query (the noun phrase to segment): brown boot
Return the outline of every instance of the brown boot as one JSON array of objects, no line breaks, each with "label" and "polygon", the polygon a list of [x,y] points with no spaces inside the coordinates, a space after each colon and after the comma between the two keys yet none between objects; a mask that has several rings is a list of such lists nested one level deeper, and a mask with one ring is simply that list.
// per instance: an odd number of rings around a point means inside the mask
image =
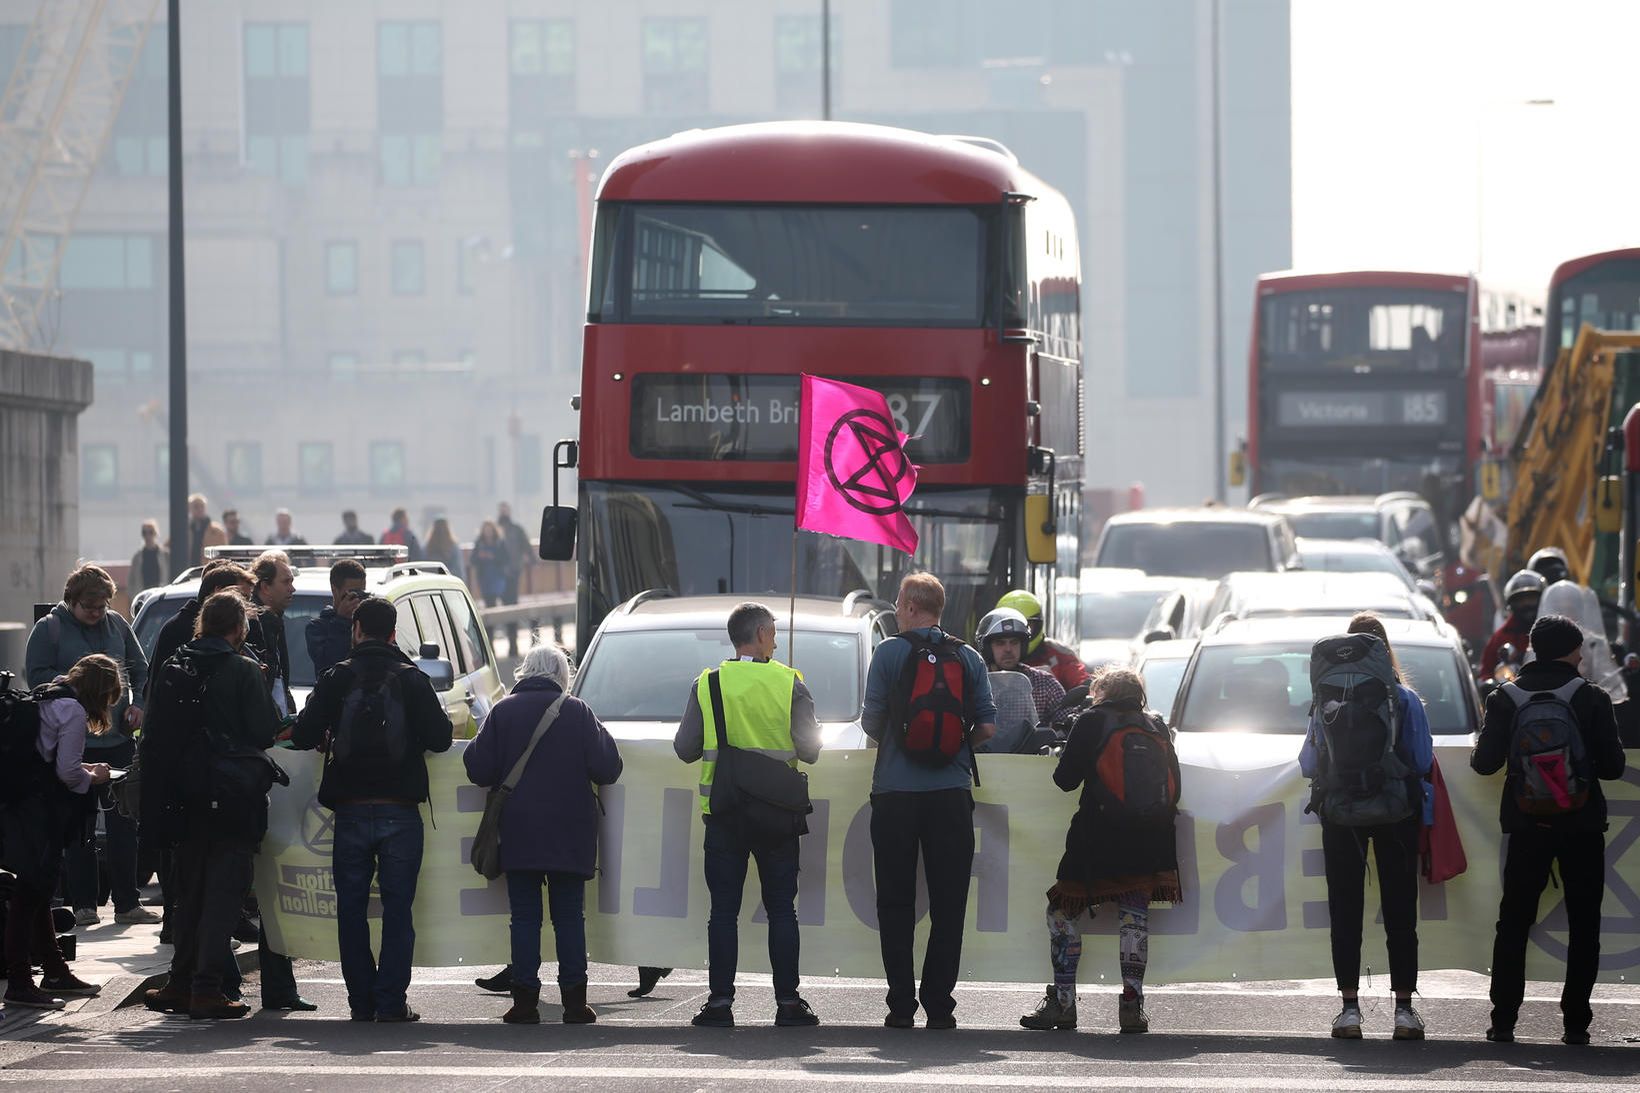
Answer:
[{"label": "brown boot", "polygon": [[209,994],[192,993],[188,1005],[189,1018],[196,1020],[236,1019],[247,1016],[250,1012],[250,1007],[245,1003],[228,999],[225,995],[219,991]]},{"label": "brown boot", "polygon": [[562,1022],[568,1024],[590,1024],[596,1022],[596,1012],[586,1004],[587,984],[581,984],[574,986],[561,986],[560,991],[563,1010]]},{"label": "brown boot", "polygon": [[190,1003],[190,991],[170,981],[163,987],[144,991],[144,1003],[147,1008],[162,1013],[187,1014]]},{"label": "brown boot", "polygon": [[512,1007],[503,1015],[502,1020],[510,1024],[540,1024],[539,1002],[540,986],[523,986],[514,984],[510,991],[513,1002]]}]

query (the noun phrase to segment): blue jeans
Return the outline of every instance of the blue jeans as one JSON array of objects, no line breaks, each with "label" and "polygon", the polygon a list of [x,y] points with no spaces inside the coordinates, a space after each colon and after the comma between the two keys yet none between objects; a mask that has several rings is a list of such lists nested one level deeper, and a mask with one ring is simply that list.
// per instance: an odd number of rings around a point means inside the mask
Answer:
[{"label": "blue jeans", "polygon": [[541,962],[541,932],[543,923],[542,884],[546,884],[557,953],[557,982],[560,987],[584,986],[588,982],[584,912],[585,878],[565,872],[509,871],[505,874],[510,908],[511,971],[513,980],[517,985],[540,987],[538,972]]},{"label": "blue jeans", "polygon": [[[395,1016],[405,1012],[415,939],[412,910],[423,851],[423,827],[418,808],[410,804],[340,805],[335,811],[333,862],[340,958],[352,1013]],[[368,918],[372,876],[378,879],[382,910],[380,961],[372,955]]]},{"label": "blue jeans", "polygon": [[705,821],[704,870],[711,903],[708,927],[710,1001],[732,1003],[735,993],[734,982],[738,958],[738,921],[750,858],[756,858],[763,902],[768,920],[768,947],[776,1000],[784,1003],[798,999],[800,938],[795,906],[799,867],[799,848],[797,836],[769,849],[752,849],[731,827],[708,816]]}]

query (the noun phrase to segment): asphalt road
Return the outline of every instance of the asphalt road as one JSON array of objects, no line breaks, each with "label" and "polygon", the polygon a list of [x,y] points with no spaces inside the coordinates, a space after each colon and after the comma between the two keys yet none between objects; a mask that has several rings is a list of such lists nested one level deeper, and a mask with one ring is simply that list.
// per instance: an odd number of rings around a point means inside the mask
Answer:
[{"label": "asphalt road", "polygon": [[1344,1089],[1539,1093],[1640,1088],[1640,988],[1602,986],[1596,994],[1595,1044],[1577,1049],[1561,1046],[1555,987],[1534,984],[1513,1045],[1487,1044],[1485,979],[1464,973],[1426,975],[1421,1006],[1431,1037],[1423,1043],[1390,1040],[1391,1007],[1381,984],[1363,992],[1367,1039],[1335,1042],[1327,1033],[1337,1004],[1326,983],[1312,982],[1155,987],[1148,993],[1153,1032],[1142,1037],[1116,1034],[1114,988],[1083,986],[1079,1030],[1031,1033],[1016,1026],[1040,988],[994,983],[960,988],[957,1031],[885,1030],[880,981],[810,981],[804,991],[825,1024],[816,1029],[775,1029],[768,985],[741,987],[734,1030],[694,1029],[687,1022],[705,996],[704,973],[678,971],[645,1000],[627,999],[631,970],[594,965],[590,995],[601,1016],[596,1026],[562,1026],[553,989],[540,1026],[507,1027],[498,1020],[508,1001],[472,985],[473,968],[419,970],[410,997],[424,1019],[415,1025],[350,1024],[338,966],[304,961],[297,966],[302,991],[322,1007],[314,1014],[257,1013],[243,1021],[208,1023],[152,1014],[137,1005],[113,1011],[83,1026],[38,1027],[23,1039],[0,1041],[0,1082],[44,1091],[85,1081],[120,1090],[468,1090],[515,1089],[683,1090],[808,1085],[847,1089],[992,1087],[1226,1090]]}]

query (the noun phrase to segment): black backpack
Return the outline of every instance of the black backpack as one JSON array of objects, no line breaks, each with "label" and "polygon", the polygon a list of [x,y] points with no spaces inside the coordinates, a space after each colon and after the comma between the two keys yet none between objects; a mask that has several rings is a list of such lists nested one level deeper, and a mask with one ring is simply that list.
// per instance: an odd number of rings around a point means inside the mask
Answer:
[{"label": "black backpack", "polygon": [[1416,778],[1396,752],[1400,728],[1398,680],[1387,646],[1374,635],[1357,633],[1319,639],[1312,648],[1310,670],[1312,689],[1311,724],[1319,749],[1320,774],[1312,783],[1312,808],[1331,823],[1343,826],[1374,826],[1402,821],[1419,807],[1421,793]]},{"label": "black backpack", "polygon": [[961,756],[969,728],[964,717],[965,674],[961,651],[965,643],[953,636],[942,634],[934,641],[911,634],[898,635],[912,647],[901,670],[892,721],[902,751],[915,762],[937,768],[953,763]]},{"label": "black backpack", "polygon": [[333,733],[327,758],[329,762],[375,766],[387,765],[397,767],[415,752],[411,742],[401,681],[402,672],[419,670],[414,667],[395,667],[385,671],[367,671],[354,663],[355,679],[346,695]]},{"label": "black backpack", "polygon": [[27,692],[10,688],[13,677],[10,673],[0,673],[0,807],[18,804],[48,791],[57,780],[53,765],[39,755],[40,703],[60,698],[75,698],[75,692],[65,684],[46,684]]},{"label": "black backpack", "polygon": [[205,700],[216,658],[195,657],[182,648],[165,662],[153,679],[143,732],[140,738],[137,759],[144,783],[139,806],[144,835],[163,846],[184,838],[188,810],[208,804],[209,757],[211,749]]}]

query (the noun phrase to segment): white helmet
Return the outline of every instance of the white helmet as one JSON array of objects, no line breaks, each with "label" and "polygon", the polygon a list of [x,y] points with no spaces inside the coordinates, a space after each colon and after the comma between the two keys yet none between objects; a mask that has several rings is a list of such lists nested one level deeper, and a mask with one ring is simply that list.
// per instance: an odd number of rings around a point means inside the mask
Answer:
[{"label": "white helmet", "polygon": [[1028,641],[1030,637],[1030,625],[1023,613],[1011,608],[996,608],[984,616],[980,621],[976,635],[976,642],[982,649],[986,647],[991,639],[999,637],[1017,637],[1024,641]]}]

